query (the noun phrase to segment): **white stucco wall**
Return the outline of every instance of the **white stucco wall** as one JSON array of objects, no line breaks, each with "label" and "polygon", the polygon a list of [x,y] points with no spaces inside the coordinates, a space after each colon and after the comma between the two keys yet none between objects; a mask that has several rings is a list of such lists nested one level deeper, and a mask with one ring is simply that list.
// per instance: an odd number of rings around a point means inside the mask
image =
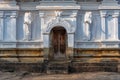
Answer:
[{"label": "white stucco wall", "polygon": [[[41,28],[40,23],[39,12],[37,11],[32,11],[32,18],[33,18],[31,26],[31,35],[32,33],[31,37],[33,41],[36,40],[40,40],[41,34],[40,36],[41,32]],[[22,40],[23,38],[23,34],[24,36],[23,31],[23,27],[24,19],[24,15],[25,11],[19,11],[17,19],[17,40]]]},{"label": "white stucco wall", "polygon": [[[120,5],[119,5],[113,0],[112,4],[111,2],[112,0],[110,2],[108,1],[109,2],[104,1],[100,3],[101,2],[89,2],[81,3],[81,2],[77,4],[73,1],[68,3],[69,2],[60,2],[62,3],[52,2],[54,3],[46,2],[41,2],[40,4],[37,2],[35,2],[19,3],[17,6],[15,2],[14,2],[2,4],[2,6],[0,6],[0,36],[0,48],[44,48],[49,47],[49,35],[51,28],[55,27],[56,26],[61,26],[65,28],[67,32],[68,38],[68,45],[69,47],[78,48],[119,48],[120,38],[120,22],[118,26],[118,23],[120,20],[118,21],[118,17],[120,12]],[[32,21],[30,30],[31,34],[31,40],[25,41],[23,39],[23,28],[24,18],[24,14],[26,11],[30,11],[32,13],[33,21]],[[84,40],[84,33],[85,35],[84,27],[85,29],[84,20],[85,12],[87,12],[88,11],[92,12],[92,23],[90,29],[91,34],[90,32],[91,37],[90,40]],[[57,17],[55,13],[55,11],[61,12],[61,13],[58,20]],[[1,8],[5,5],[9,6],[11,7],[5,8]]]}]

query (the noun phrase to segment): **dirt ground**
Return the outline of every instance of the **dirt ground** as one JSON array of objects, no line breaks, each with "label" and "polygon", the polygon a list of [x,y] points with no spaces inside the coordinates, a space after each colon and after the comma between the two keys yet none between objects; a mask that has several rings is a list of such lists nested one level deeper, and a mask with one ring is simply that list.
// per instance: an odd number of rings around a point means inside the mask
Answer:
[{"label": "dirt ground", "polygon": [[52,75],[45,74],[35,73],[21,72],[12,72],[14,73],[6,72],[0,72],[0,80],[120,80],[120,73],[106,72],[85,72],[77,74],[50,74]]}]

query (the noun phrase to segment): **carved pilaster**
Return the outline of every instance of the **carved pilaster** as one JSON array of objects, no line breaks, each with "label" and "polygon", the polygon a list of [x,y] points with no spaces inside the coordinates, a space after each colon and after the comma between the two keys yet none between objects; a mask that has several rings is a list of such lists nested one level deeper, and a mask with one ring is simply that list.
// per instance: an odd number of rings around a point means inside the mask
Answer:
[{"label": "carved pilaster", "polygon": [[119,35],[118,28],[118,23],[119,11],[114,11],[114,14],[112,15],[114,23],[113,29],[114,27],[113,31],[114,30],[113,32],[114,36],[114,40],[119,40],[119,36],[117,35]]},{"label": "carved pilaster", "polygon": [[41,26],[40,25],[41,29],[40,27],[41,31],[41,35],[40,38],[42,42],[43,40],[43,31],[44,27],[43,29],[44,25],[44,12],[41,12],[40,10],[39,14],[40,18],[40,22]]},{"label": "carved pilaster", "polygon": [[[44,17],[45,13],[41,11],[39,11],[40,23],[41,34],[40,39],[43,43],[44,51],[44,60],[48,60],[49,56],[48,58],[49,54],[49,34],[44,34],[45,22],[45,18]],[[43,37],[43,35],[44,35],[44,36]]]},{"label": "carved pilaster", "polygon": [[11,18],[11,22],[12,22],[11,26],[13,26],[14,32],[14,41],[16,41],[16,21],[17,15],[17,11],[12,11],[12,15],[10,16]]},{"label": "carved pilaster", "polygon": [[16,41],[16,21],[17,15],[17,11],[11,11],[9,12],[5,12],[5,15],[4,20],[5,18],[4,23],[4,28],[5,32],[4,35],[4,39],[7,41]]},{"label": "carved pilaster", "polygon": [[105,40],[105,33],[106,35],[105,29],[106,25],[105,27],[105,23],[106,11],[100,11],[101,21],[101,40]]},{"label": "carved pilaster", "polygon": [[3,13],[5,12],[1,11],[0,12],[0,41],[4,40],[3,39]]}]

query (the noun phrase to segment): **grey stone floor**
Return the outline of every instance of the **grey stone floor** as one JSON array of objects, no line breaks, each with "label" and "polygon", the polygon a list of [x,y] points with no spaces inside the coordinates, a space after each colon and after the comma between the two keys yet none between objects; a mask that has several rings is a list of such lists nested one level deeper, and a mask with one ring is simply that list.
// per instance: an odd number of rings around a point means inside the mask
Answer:
[{"label": "grey stone floor", "polygon": [[33,73],[23,72],[16,72],[12,73],[6,72],[0,72],[0,80],[120,80],[120,73],[106,72],[87,72],[76,74],[55,74],[49,75],[37,73]]}]

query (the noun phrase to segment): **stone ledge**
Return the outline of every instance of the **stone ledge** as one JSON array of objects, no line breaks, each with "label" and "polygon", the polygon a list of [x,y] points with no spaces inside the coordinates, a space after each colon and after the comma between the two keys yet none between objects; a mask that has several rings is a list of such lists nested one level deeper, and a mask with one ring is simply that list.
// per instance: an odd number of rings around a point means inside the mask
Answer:
[{"label": "stone ledge", "polygon": [[14,41],[16,42],[0,42],[0,49],[33,49],[31,48],[35,49],[39,48],[43,48],[43,42],[35,41],[26,41],[22,42],[24,41],[20,42]]},{"label": "stone ledge", "polygon": [[101,63],[85,63],[73,62],[71,66],[71,70],[73,70],[70,72],[78,72],[76,73],[83,72],[96,72],[100,71],[105,72],[117,72],[118,71],[117,68],[118,64],[116,63],[114,63],[116,65],[110,65],[113,64],[112,62],[108,62],[104,63],[105,62]]},{"label": "stone ledge", "polygon": [[[70,62],[68,67],[65,67],[65,69],[61,70],[64,72],[66,72],[66,69],[67,68],[68,72],[68,73],[72,73],[87,72],[96,72],[100,71],[105,72],[116,72],[120,70],[118,70],[119,66],[118,68],[118,63],[110,62],[108,62],[104,63],[106,62],[100,63],[86,63],[72,62],[71,64]],[[46,69],[47,64],[45,63],[14,63],[4,62],[0,62],[0,70],[5,71],[11,72],[18,71],[23,71],[34,72],[45,73],[47,68]],[[59,66],[56,68],[61,68],[63,67],[59,67]]]},{"label": "stone ledge", "polygon": [[70,10],[74,9],[74,10],[78,9],[76,10],[81,9],[77,6],[37,6],[37,9],[44,10],[54,10],[59,9],[57,10],[61,9],[66,10],[64,9]]},{"label": "stone ledge", "polygon": [[[41,63],[0,63],[0,70],[5,71],[11,72],[18,71],[24,71],[33,72],[37,72],[42,73],[44,70],[43,64]],[[9,66],[8,67],[8,65],[9,65]]]},{"label": "stone ledge", "polygon": [[[41,2],[40,5],[37,5],[36,8],[42,10],[53,10],[62,9],[65,10],[63,9],[73,10],[71,9],[77,10],[75,9],[79,10],[80,8],[81,7],[77,4],[76,3],[75,1],[51,1],[53,2],[49,1],[39,1]],[[46,5],[46,3],[47,3],[47,4]]]}]

